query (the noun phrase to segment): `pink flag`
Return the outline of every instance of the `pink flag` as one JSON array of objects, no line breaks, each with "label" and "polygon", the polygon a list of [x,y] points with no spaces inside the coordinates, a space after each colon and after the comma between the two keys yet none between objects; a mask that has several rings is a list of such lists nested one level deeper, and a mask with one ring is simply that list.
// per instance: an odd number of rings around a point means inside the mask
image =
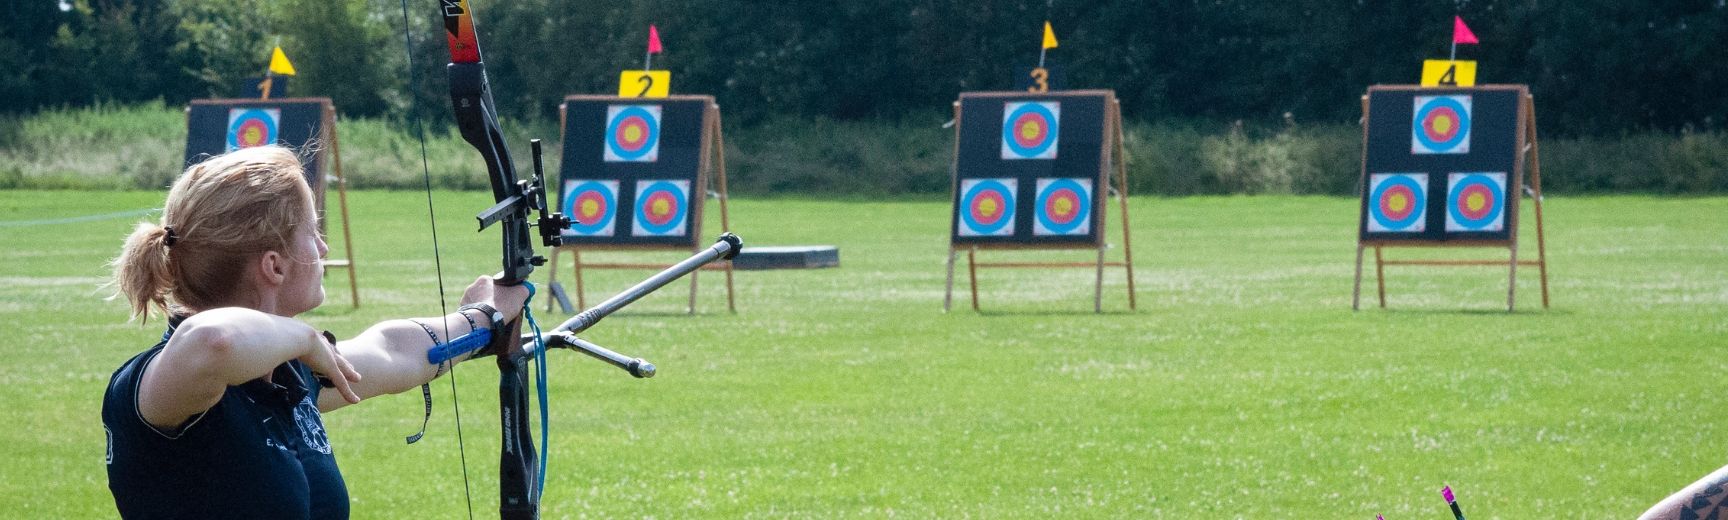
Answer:
[{"label": "pink flag", "polygon": [[1453,44],[1479,44],[1478,40],[1471,30],[1459,16],[1455,16],[1453,40]]},{"label": "pink flag", "polygon": [[[660,54],[663,50],[656,26],[652,25],[650,27],[649,37],[647,45],[647,52],[651,54]],[[1472,38],[1472,42],[1474,42],[1473,37]]]}]

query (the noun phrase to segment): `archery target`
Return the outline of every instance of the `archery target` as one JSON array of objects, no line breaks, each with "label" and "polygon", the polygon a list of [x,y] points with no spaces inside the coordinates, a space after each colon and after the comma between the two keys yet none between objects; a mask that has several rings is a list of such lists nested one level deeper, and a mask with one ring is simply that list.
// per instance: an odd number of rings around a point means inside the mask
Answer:
[{"label": "archery target", "polygon": [[563,193],[563,203],[562,212],[572,221],[566,231],[577,236],[613,236],[617,211],[617,197],[619,181],[613,180],[597,180],[575,181],[565,181]]},{"label": "archery target", "polygon": [[274,143],[278,140],[281,109],[233,108],[229,110],[228,127],[225,143],[225,151],[231,151]]},{"label": "archery target", "polygon": [[1450,96],[1415,96],[1414,101],[1415,108],[1412,131],[1412,154],[1463,154],[1469,152],[1472,121],[1472,101],[1469,95]]},{"label": "archery target", "polygon": [[1497,172],[1479,173],[1450,173],[1446,210],[1445,231],[1481,231],[1490,232],[1501,231],[1504,227],[1504,210],[1507,195],[1506,174]]},{"label": "archery target", "polygon": [[1010,178],[993,179],[966,179],[961,181],[959,207],[958,236],[1010,236],[1014,232],[1017,180]]},{"label": "archery target", "polygon": [[1090,231],[1090,213],[1092,209],[1092,179],[1054,178],[1039,178],[1036,182],[1036,196],[1034,206],[1035,216],[1033,230],[1035,235],[1087,235]]},{"label": "archery target", "polygon": [[686,234],[686,216],[688,212],[690,180],[645,180],[637,181],[632,234],[636,236],[680,236]]},{"label": "archery target", "polygon": [[1004,113],[1001,158],[1006,160],[1019,159],[1053,159],[1057,157],[1060,107],[1060,102],[1006,102],[1004,108]]},{"label": "archery target", "polygon": [[603,154],[605,162],[652,162],[657,160],[661,121],[661,107],[656,105],[614,105],[608,107],[605,143]]},{"label": "archery target", "polygon": [[1412,173],[1408,174],[1375,174],[1370,176],[1370,191],[1367,203],[1369,215],[1367,229],[1371,232],[1417,233],[1425,231],[1427,201],[1426,196],[1428,179],[1426,174]]}]

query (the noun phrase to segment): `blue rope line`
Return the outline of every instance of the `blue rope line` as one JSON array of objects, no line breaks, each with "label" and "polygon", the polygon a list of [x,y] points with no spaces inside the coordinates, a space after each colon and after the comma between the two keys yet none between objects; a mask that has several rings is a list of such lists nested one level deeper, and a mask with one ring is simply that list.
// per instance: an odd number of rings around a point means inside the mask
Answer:
[{"label": "blue rope line", "polygon": [[545,346],[540,329],[531,312],[531,301],[536,292],[536,287],[525,279],[524,284],[529,289],[529,296],[525,301],[522,315],[530,326],[534,333],[536,349],[535,353],[537,397],[541,422],[540,451],[538,474],[534,496],[538,498],[543,491],[549,454],[548,447],[549,425],[548,400],[548,378],[546,369]]}]

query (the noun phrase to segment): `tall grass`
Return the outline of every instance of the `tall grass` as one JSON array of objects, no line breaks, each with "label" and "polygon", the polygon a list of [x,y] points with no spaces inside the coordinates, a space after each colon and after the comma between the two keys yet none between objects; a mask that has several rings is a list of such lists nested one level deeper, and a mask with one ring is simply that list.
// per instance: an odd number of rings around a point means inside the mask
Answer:
[{"label": "tall grass", "polygon": [[30,116],[0,118],[0,188],[89,189],[148,189],[166,186],[179,172],[185,145],[186,127],[184,111],[155,102],[141,105],[99,105],[88,108],[46,110]]},{"label": "tall grass", "polygon": [[[859,196],[912,195],[940,196],[948,192],[954,132],[936,120],[836,120],[787,117],[727,128],[725,151],[731,192],[746,195],[805,194]],[[1361,128],[1343,124],[1299,124],[1249,125],[1202,121],[1129,122],[1125,130],[1131,193],[1168,195],[1231,194],[1352,194],[1360,174]],[[0,189],[155,189],[166,185],[181,168],[186,126],[181,108],[154,104],[49,110],[30,116],[0,118]],[[1641,134],[1612,137],[1551,138],[1540,141],[1544,188],[1551,193],[1622,192],[1696,194],[1728,192],[1728,133]],[[352,188],[421,189],[428,173],[435,188],[469,190],[487,187],[482,164],[468,145],[444,125],[429,125],[425,141],[425,171],[421,167],[421,143],[412,120],[344,119],[337,124],[342,170]],[[521,170],[527,169],[526,146],[529,136],[545,140],[548,172],[556,173],[560,148],[559,129],[550,121],[505,122]]]}]

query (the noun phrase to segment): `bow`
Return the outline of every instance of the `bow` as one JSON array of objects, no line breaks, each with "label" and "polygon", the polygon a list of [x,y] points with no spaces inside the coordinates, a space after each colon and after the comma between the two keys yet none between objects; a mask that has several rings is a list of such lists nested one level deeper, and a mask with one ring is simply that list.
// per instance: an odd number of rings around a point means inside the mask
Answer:
[{"label": "bow", "polygon": [[[495,281],[501,285],[517,285],[526,281],[535,268],[546,261],[534,253],[530,230],[530,212],[537,210],[541,242],[550,248],[559,245],[559,231],[569,224],[561,215],[547,213],[539,141],[533,143],[535,173],[531,181],[518,181],[509,149],[497,122],[496,112],[467,0],[441,0],[443,24],[452,60],[447,67],[455,119],[462,137],[483,156],[496,204],[477,215],[481,231],[495,224],[502,229],[502,271]],[[520,318],[495,331],[490,349],[497,355],[501,407],[500,518],[537,518],[544,468],[534,447],[528,415],[528,393],[522,345],[519,341],[521,324]],[[546,409],[544,348],[535,349],[543,443],[546,436]]]},{"label": "bow", "polygon": [[[537,519],[544,479],[547,423],[545,353],[550,348],[570,348],[608,362],[639,378],[652,377],[656,368],[642,359],[624,356],[575,337],[604,317],[680,277],[717,260],[734,258],[742,249],[742,240],[726,232],[714,245],[567,320],[543,336],[525,305],[522,315],[535,330],[529,334],[521,333],[522,318],[496,328],[486,350],[498,357],[501,434],[500,471],[500,517],[504,519]],[[476,215],[482,231],[496,224],[502,231],[502,272],[495,278],[499,285],[525,284],[536,266],[543,265],[546,259],[535,254],[530,227],[537,227],[540,242],[547,247],[560,246],[560,233],[571,224],[567,217],[547,210],[540,141],[532,141],[534,175],[528,180],[518,180],[507,144],[498,123],[468,0],[440,0],[441,15],[451,58],[447,68],[454,114],[461,136],[481,154],[487,169],[496,204]],[[529,423],[526,365],[531,358],[538,366],[536,372],[542,446],[537,453]],[[407,12],[404,0],[405,37]]]}]

